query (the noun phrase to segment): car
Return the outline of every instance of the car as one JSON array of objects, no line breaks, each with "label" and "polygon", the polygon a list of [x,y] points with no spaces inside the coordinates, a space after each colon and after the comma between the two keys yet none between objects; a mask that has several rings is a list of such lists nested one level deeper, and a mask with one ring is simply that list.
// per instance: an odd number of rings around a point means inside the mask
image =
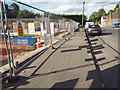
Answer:
[{"label": "car", "polygon": [[102,28],[98,25],[89,25],[87,30],[87,34],[90,35],[102,35]]},{"label": "car", "polygon": [[115,23],[115,25],[114,23],[112,27],[115,28],[120,28],[120,23]]}]

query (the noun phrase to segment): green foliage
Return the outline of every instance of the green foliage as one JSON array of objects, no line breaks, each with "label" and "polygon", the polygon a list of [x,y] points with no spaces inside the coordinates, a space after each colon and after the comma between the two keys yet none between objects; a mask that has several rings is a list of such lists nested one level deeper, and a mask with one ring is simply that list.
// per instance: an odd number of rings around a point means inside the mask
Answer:
[{"label": "green foliage", "polygon": [[89,18],[90,21],[92,21],[97,24],[101,22],[101,17],[105,15],[106,15],[106,13],[104,9],[102,8],[103,9],[99,9],[98,12],[93,12],[91,16]]},{"label": "green foliage", "polygon": [[[65,18],[74,20],[75,21],[80,23],[81,25],[82,23],[82,15],[66,15],[62,14],[64,15],[59,15]],[[87,18],[84,14],[84,24],[85,22],[86,20],[87,22]]]},{"label": "green foliage", "polygon": [[95,24],[97,16],[97,12],[93,12],[91,16],[89,17],[89,21],[93,21]]},{"label": "green foliage", "polygon": [[117,4],[114,9],[113,11],[115,12],[118,7],[119,9],[119,4]]},{"label": "green foliage", "polygon": [[9,6],[11,6],[16,10],[20,11],[18,10],[20,10],[18,5],[15,3],[14,3]]},{"label": "green foliage", "polygon": [[44,13],[44,16],[48,16],[48,13]]},{"label": "green foliage", "polygon": [[18,5],[14,3],[9,6],[11,6],[15,9],[13,10],[9,10],[8,8],[7,12],[8,11],[7,17],[10,18],[16,18],[19,12],[19,10],[20,10]]},{"label": "green foliage", "polygon": [[119,4],[117,4],[113,10],[111,8],[108,12],[107,14],[108,16],[110,12],[116,12],[116,9],[119,8]]},{"label": "green foliage", "polygon": [[115,12],[114,11],[110,9],[107,14],[108,16],[111,12]]},{"label": "green foliage", "polygon": [[35,18],[35,14],[32,12],[25,9],[20,11],[19,12],[17,17],[20,18]]},{"label": "green foliage", "polygon": [[37,16],[42,16],[38,13],[35,13],[31,11],[24,9],[25,10],[20,10],[19,6],[16,4],[14,3],[9,6],[11,6],[15,9],[13,10],[8,9],[8,5],[6,3],[7,16],[9,18],[35,18]]},{"label": "green foliage", "polygon": [[97,23],[96,24],[101,22],[101,17],[107,15],[109,15],[110,12],[115,12],[117,7],[118,8],[119,8],[119,4],[117,4],[113,10],[109,10],[107,14],[106,13],[104,9],[103,8],[98,10],[98,12],[93,12],[91,16],[90,15],[89,20],[95,22],[93,23]]}]

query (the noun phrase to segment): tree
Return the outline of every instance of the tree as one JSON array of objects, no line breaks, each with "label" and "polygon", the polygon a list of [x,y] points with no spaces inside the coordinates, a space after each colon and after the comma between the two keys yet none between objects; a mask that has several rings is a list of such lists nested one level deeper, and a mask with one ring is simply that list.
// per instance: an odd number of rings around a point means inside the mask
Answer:
[{"label": "tree", "polygon": [[29,11],[25,9],[21,11],[19,11],[18,16],[18,18],[35,18],[35,16],[33,12],[31,11]]},{"label": "tree", "polygon": [[[75,21],[80,23],[81,25],[82,23],[82,15],[66,15],[62,14],[64,15],[59,15],[65,18],[74,20]],[[87,22],[87,18],[84,14],[84,25],[86,20]]]},{"label": "tree", "polygon": [[115,12],[118,7],[119,9],[119,4],[117,4],[114,9],[113,11]]},{"label": "tree", "polygon": [[115,12],[111,9],[110,9],[107,14],[108,16],[111,12]]},{"label": "tree", "polygon": [[14,3],[9,6],[11,6],[15,9],[13,10],[9,10],[11,9],[6,10],[8,11],[7,17],[8,15],[8,18],[16,18],[19,12],[19,10],[20,10],[18,5]]},{"label": "tree", "polygon": [[95,22],[93,23],[97,23],[96,24],[101,22],[101,17],[105,15],[106,15],[106,13],[104,9],[102,8],[103,9],[99,9],[98,12],[93,12],[91,16],[90,15],[89,20]]},{"label": "tree", "polygon": [[14,3],[9,6],[12,6],[14,9],[15,10],[19,11],[20,10],[18,5],[15,3]]},{"label": "tree", "polygon": [[35,18],[37,16],[41,16],[40,13],[36,13],[36,15],[34,12],[26,10],[25,8],[24,10],[20,10],[17,17],[20,18]]},{"label": "tree", "polygon": [[93,21],[95,23],[97,16],[97,12],[93,12],[91,16],[89,17],[89,21]]},{"label": "tree", "polygon": [[111,8],[108,12],[107,14],[108,16],[110,12],[116,12],[116,9],[119,8],[119,4],[117,4],[113,10]]}]

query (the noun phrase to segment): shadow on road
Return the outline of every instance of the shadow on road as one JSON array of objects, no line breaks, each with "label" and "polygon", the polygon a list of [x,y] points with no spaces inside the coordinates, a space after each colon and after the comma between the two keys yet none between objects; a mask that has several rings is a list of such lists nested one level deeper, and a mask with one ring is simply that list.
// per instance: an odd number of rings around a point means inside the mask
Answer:
[{"label": "shadow on road", "polygon": [[31,78],[27,77],[19,76],[19,79],[14,82],[9,83],[7,84],[3,84],[5,85],[1,88],[5,89],[8,88],[6,89],[11,88],[10,90],[13,90],[20,86],[21,86],[31,83],[26,80],[29,80]]},{"label": "shadow on road", "polygon": [[74,51],[82,50],[82,48],[88,48],[88,45],[83,45],[85,46],[80,46],[76,49],[63,50],[62,49],[61,53],[65,52],[69,52]]},{"label": "shadow on road", "polygon": [[[114,50],[116,53],[120,54],[119,50],[117,50],[107,43],[101,37],[99,37],[104,44],[106,44],[108,47],[110,47],[111,49]],[[118,39],[119,40],[119,39]],[[119,42],[119,41],[118,41]],[[118,46],[119,46],[119,45]]]},{"label": "shadow on road", "polygon": [[[107,59],[104,57],[97,59],[97,61],[101,61]],[[91,58],[87,59],[84,60],[86,61],[93,61],[93,59]]]},{"label": "shadow on road", "polygon": [[[31,83],[29,82],[28,81],[28,80],[34,78],[47,75],[53,74],[61,72],[64,72],[77,69],[87,67],[94,65],[95,64],[87,64],[85,65],[74,67],[69,68],[55,71],[49,72],[47,73],[35,74],[32,76],[27,77],[19,76],[19,79],[12,83],[7,84],[3,84],[2,88],[5,89],[11,87],[12,87],[11,90],[18,88],[20,86],[21,86]],[[116,80],[112,80],[114,81],[114,82],[109,81],[112,79],[109,80],[106,80],[107,79],[112,78],[113,75],[114,78],[113,79],[114,79],[117,74],[118,76],[118,71],[116,74],[116,70],[118,69],[118,65],[115,66],[111,68],[107,69],[106,69],[103,71],[102,72],[104,76],[105,74],[104,78],[106,81],[107,81],[112,84],[112,83],[116,82],[115,81]],[[99,82],[96,82],[98,78],[99,77],[95,76],[96,72],[96,70],[92,70],[94,71],[90,71],[89,70],[88,75],[86,79],[86,81],[92,79],[93,79],[93,84],[92,82],[91,88],[93,88],[97,87],[98,88],[100,84]],[[102,66],[110,63],[116,61],[118,61],[120,58],[116,58],[116,59],[109,61],[98,65]],[[112,85],[115,85],[117,83],[114,84]],[[119,67],[120,69],[120,64]],[[110,76],[108,76],[109,74]],[[116,68],[117,66],[117,69]],[[114,75],[115,73],[115,76]]]},{"label": "shadow on road", "polygon": [[45,63],[46,63],[53,54],[63,45],[68,41],[69,41],[71,37],[69,39],[62,43],[59,47],[54,49],[53,53],[52,51],[51,53],[39,66],[30,76],[34,75],[44,64]]},{"label": "shadow on road", "polygon": [[104,35],[111,35],[113,33],[102,33],[102,37]]},{"label": "shadow on road", "polygon": [[[95,51],[93,52],[95,55],[103,53],[102,51]],[[91,51],[87,51],[88,54],[92,52]]]},{"label": "shadow on road", "polygon": [[77,49],[72,49],[66,50],[62,50],[61,53],[66,52],[77,51],[82,49],[79,48]]},{"label": "shadow on road", "polygon": [[79,28],[75,30],[75,32],[79,32],[80,29]]},{"label": "shadow on road", "polygon": [[91,47],[94,49],[92,50],[96,50],[106,48],[102,45],[98,45]]},{"label": "shadow on road", "polygon": [[78,78],[70,80],[69,80],[62,82],[55,83],[51,88],[52,89],[48,89],[50,90],[54,89],[55,87],[55,89],[60,88],[68,88],[69,90],[73,90],[73,89],[78,81],[80,79]]},{"label": "shadow on road", "polygon": [[[103,79],[104,81],[103,82],[105,86],[105,88],[118,88],[118,69],[119,71],[118,67],[120,67],[120,64],[116,65],[112,67],[106,69],[102,71]],[[96,75],[97,71],[96,73],[96,70],[93,70],[88,72],[88,76],[87,76],[86,80],[90,80],[93,79],[93,81],[90,87],[91,88],[99,88],[100,86],[100,82],[98,82],[98,77]]]}]

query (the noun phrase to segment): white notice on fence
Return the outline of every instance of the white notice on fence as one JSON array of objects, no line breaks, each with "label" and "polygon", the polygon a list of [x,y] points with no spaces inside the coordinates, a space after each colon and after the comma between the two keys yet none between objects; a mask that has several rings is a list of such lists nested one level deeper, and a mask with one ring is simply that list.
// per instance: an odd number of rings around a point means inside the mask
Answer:
[{"label": "white notice on fence", "polygon": [[50,34],[50,22],[49,18],[46,18],[46,24],[47,34]]},{"label": "white notice on fence", "polygon": [[64,29],[64,20],[59,20],[59,25],[60,29]]}]

